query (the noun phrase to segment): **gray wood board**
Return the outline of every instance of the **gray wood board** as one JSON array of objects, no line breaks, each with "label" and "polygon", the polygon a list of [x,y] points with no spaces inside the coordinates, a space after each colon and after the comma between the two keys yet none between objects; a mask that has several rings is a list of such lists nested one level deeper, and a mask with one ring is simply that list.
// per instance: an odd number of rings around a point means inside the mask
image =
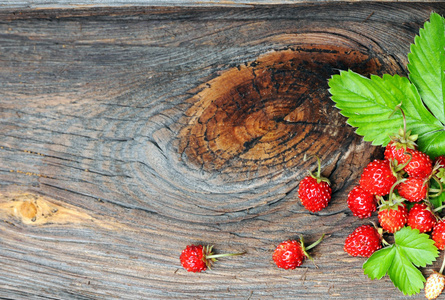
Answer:
[{"label": "gray wood board", "polygon": [[[350,67],[365,72],[405,74],[409,45],[432,10],[444,14],[445,4],[332,3],[320,5],[182,8],[178,7],[26,10],[21,13],[5,10],[0,13],[0,221],[0,297],[12,299],[319,299],[395,299],[404,297],[387,278],[372,282],[362,272],[363,259],[350,257],[343,250],[344,239],[356,227],[369,221],[355,218],[347,207],[346,196],[359,179],[360,173],[369,161],[382,156],[382,150],[363,141],[336,110],[327,93],[327,78],[341,69]],[[315,160],[303,161],[304,153],[320,155],[323,172],[332,181],[333,198],[326,210],[313,214],[303,208],[297,197],[298,181],[317,166]],[[308,242],[315,241],[323,232],[329,236],[310,252],[317,266],[307,260],[301,268],[285,271],[275,267],[271,257],[275,246],[283,240],[304,235]],[[211,270],[199,274],[187,273],[179,264],[180,251],[190,243],[213,244],[217,253],[247,251],[247,255],[220,259]],[[432,268],[421,270],[428,275]]]},{"label": "gray wood board", "polygon": [[[319,4],[340,2],[349,2],[343,0],[233,0],[229,1],[225,0],[199,1],[201,0],[141,0],[137,1],[113,0],[93,0],[87,1],[55,0],[30,0],[26,1],[12,0],[0,0],[0,10],[5,9],[85,9],[89,8],[116,7],[158,6],[164,7],[169,6],[185,7],[189,6],[198,7],[227,6],[225,7],[239,7],[257,5],[281,5],[304,4]],[[438,0],[423,0],[413,1],[407,0],[403,1],[385,0],[373,1],[386,3],[395,2],[404,2],[408,3],[417,2],[442,2]],[[351,2],[363,2],[363,0],[356,0]]]}]

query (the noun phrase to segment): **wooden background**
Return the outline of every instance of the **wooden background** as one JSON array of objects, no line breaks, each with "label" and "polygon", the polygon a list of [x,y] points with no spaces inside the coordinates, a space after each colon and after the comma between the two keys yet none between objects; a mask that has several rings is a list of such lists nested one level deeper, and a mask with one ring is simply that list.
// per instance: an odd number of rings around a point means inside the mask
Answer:
[{"label": "wooden background", "polygon": [[[329,99],[327,80],[342,69],[352,69],[364,75],[389,73],[405,75],[409,45],[432,11],[445,14],[445,3],[336,3],[238,6],[236,0],[233,5],[151,6],[58,8],[42,6],[16,9],[14,5],[0,8],[0,299],[390,299],[405,298],[387,278],[373,282],[362,273],[363,259],[350,257],[342,251],[345,238],[357,226],[370,222],[353,217],[346,204],[346,195],[358,181],[360,172],[369,161],[382,156],[382,149],[365,142],[345,122]],[[303,162],[304,154],[318,155],[322,160],[323,174],[333,182],[333,198],[328,208],[316,214],[309,213],[299,203],[296,192],[299,180],[316,167],[315,159]],[[271,257],[274,247],[283,240],[303,235],[308,242],[315,241],[323,232],[329,236],[310,252],[318,268],[309,261],[295,271],[276,269]],[[190,243],[213,244],[217,253],[247,251],[246,255],[219,260],[211,270],[196,274],[186,272],[179,264],[180,251]],[[428,276],[432,267],[422,270]],[[423,299],[420,294],[409,299]]]}]

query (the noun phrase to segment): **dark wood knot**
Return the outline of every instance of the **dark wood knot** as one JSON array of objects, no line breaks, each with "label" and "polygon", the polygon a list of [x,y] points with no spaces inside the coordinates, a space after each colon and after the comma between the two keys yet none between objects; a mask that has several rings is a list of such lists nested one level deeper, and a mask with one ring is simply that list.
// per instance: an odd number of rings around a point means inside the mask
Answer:
[{"label": "dark wood knot", "polygon": [[186,155],[186,163],[204,171],[232,174],[244,173],[247,179],[269,175],[299,166],[305,153],[322,156],[331,155],[343,150],[343,144],[353,135],[354,129],[346,125],[345,120],[330,101],[327,82],[330,77],[341,70],[351,69],[364,75],[388,72],[379,55],[368,49],[359,46],[355,49],[345,45],[332,45],[332,41],[326,44],[302,44],[297,47],[271,52],[250,63],[230,69],[205,84],[200,92],[190,99],[191,105],[181,123],[186,124],[180,132],[179,152]]}]

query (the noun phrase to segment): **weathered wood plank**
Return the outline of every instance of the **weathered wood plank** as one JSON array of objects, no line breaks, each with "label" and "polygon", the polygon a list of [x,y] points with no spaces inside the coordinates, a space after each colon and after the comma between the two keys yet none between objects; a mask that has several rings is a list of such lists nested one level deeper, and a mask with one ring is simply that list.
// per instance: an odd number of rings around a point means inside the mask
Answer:
[{"label": "weathered wood plank", "polygon": [[[218,6],[231,7],[247,7],[255,5],[280,5],[303,4],[310,4],[341,3],[345,3],[345,0],[256,0],[211,0],[207,1],[195,0],[133,0],[129,1],[121,0],[84,0],[80,1],[64,0],[52,1],[54,0],[25,0],[17,1],[0,0],[0,10],[5,9],[86,9],[111,7],[115,8],[156,6],[165,7],[171,6],[174,7],[214,7]],[[400,1],[390,0],[379,0],[374,2],[390,3],[393,2],[413,2],[409,0]],[[417,0],[416,2],[423,3],[441,2],[440,0]],[[355,0],[349,2],[363,2],[367,0]]]},{"label": "weathered wood plank", "polygon": [[[364,142],[344,122],[328,97],[326,79],[340,69],[351,68],[363,73],[406,73],[406,54],[415,35],[432,10],[445,13],[445,4],[408,4],[359,3],[285,6],[181,8],[177,7],[24,11],[21,15],[4,9],[0,14],[0,262],[0,297],[18,299],[174,299],[197,298],[233,299],[356,298],[358,289],[364,299],[404,298],[387,279],[372,283],[361,271],[362,260],[348,257],[342,250],[344,238],[362,222],[350,214],[345,199],[364,166],[382,151]],[[302,162],[305,152],[322,157],[324,173],[333,182],[334,196],[328,208],[317,214],[310,214],[297,202],[296,187],[308,168],[314,168],[315,161]],[[317,239],[323,232],[330,236],[311,252],[319,268],[307,261],[303,268],[291,271],[277,270],[271,259],[273,249],[282,240],[303,234],[309,242]],[[218,261],[210,272],[190,275],[179,266],[179,254],[189,243],[212,243],[218,252],[247,251],[246,255]]]}]

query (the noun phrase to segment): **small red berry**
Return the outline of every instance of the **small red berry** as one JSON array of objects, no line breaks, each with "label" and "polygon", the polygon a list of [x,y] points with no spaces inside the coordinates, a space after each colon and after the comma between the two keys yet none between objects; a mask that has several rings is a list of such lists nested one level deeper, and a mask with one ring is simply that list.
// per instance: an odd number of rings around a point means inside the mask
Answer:
[{"label": "small red berry", "polygon": [[324,236],[324,234],[320,239],[311,245],[306,248],[302,236],[299,241],[293,240],[288,240],[281,243],[277,246],[273,254],[273,259],[277,267],[285,269],[294,269],[302,265],[303,261],[307,258],[311,258],[306,251],[314,247],[320,243]]},{"label": "small red berry", "polygon": [[408,218],[407,225],[414,229],[418,229],[422,233],[431,231],[436,223],[436,218],[432,211],[428,207],[425,203],[415,203],[408,213]]},{"label": "small red berry", "polygon": [[410,177],[404,181],[397,186],[398,191],[400,196],[411,202],[418,202],[426,198],[428,190],[428,183],[426,179],[415,177]]},{"label": "small red berry", "polygon": [[203,246],[201,245],[188,245],[182,252],[180,256],[180,260],[182,265],[187,271],[192,272],[199,272],[204,271],[208,268],[204,259]]},{"label": "small red berry", "polygon": [[317,212],[328,206],[331,199],[332,191],[329,180],[327,178],[320,176],[321,165],[320,160],[317,156],[318,168],[317,172],[315,175],[310,172],[310,175],[306,176],[299,184],[298,193],[301,203],[306,209],[312,212]]},{"label": "small red berry", "polygon": [[349,209],[352,211],[353,215],[362,218],[367,218],[371,216],[374,211],[375,213],[377,206],[377,201],[375,195],[372,194],[366,191],[360,186],[356,186],[349,192],[347,201]]},{"label": "small red berry", "polygon": [[[416,141],[419,135],[411,135],[411,132],[406,132],[406,124],[404,127],[399,129],[398,133],[392,136],[390,136],[391,140],[387,145],[384,153],[385,159],[390,160],[397,160],[397,164],[402,165],[408,161],[410,157],[406,152],[409,152],[413,150],[417,149]],[[400,105],[394,110],[400,110],[405,121],[405,116],[402,109]]]},{"label": "small red berry", "polygon": [[390,165],[390,161],[386,160],[378,160],[376,159],[368,164],[363,171],[360,180],[360,186],[365,190],[372,194],[380,196],[388,195],[390,191],[392,186],[398,179],[394,175]]},{"label": "small red berry", "polygon": [[375,251],[379,250],[382,246],[381,244],[382,238],[377,229],[369,225],[362,225],[354,230],[351,234],[349,234],[345,241],[344,247],[344,251],[348,253],[349,255],[354,256],[370,257]]},{"label": "small red berry", "polygon": [[207,245],[208,246],[196,245],[187,245],[180,255],[180,261],[182,265],[187,271],[192,272],[199,272],[204,271],[208,268],[210,269],[212,263],[216,261],[219,257],[231,256],[244,254],[244,252],[240,253],[213,254],[212,250],[213,246]]},{"label": "small red berry", "polygon": [[302,264],[306,257],[306,256],[299,242],[295,240],[289,240],[283,242],[278,245],[273,254],[273,259],[277,266],[277,267],[285,269],[294,269]]},{"label": "small red berry", "polygon": [[412,156],[409,162],[403,169],[410,177],[429,178],[432,173],[433,169],[433,165],[432,161],[428,155],[422,152],[417,150],[412,150],[414,151],[410,151],[411,156]]},{"label": "small red berry", "polygon": [[397,164],[404,164],[410,159],[410,155],[405,153],[414,150],[414,148],[408,148],[405,146],[398,143],[394,141],[392,141],[387,144],[384,154],[385,159],[390,160],[397,160]]},{"label": "small red berry", "polygon": [[433,229],[432,236],[432,238],[435,242],[436,247],[440,250],[444,250],[445,248],[445,220],[440,220],[442,221],[437,222]]},{"label": "small red berry", "polygon": [[380,224],[382,228],[390,233],[394,233],[404,227],[407,222],[408,212],[405,203],[400,203],[402,204],[398,204],[388,207],[383,207],[379,210],[378,215],[378,219]]},{"label": "small red berry", "polygon": [[328,206],[329,201],[330,203],[332,190],[328,183],[323,181],[317,182],[317,179],[310,176],[306,176],[300,183],[298,191],[299,197],[302,204],[305,208],[312,212],[317,212]]}]

